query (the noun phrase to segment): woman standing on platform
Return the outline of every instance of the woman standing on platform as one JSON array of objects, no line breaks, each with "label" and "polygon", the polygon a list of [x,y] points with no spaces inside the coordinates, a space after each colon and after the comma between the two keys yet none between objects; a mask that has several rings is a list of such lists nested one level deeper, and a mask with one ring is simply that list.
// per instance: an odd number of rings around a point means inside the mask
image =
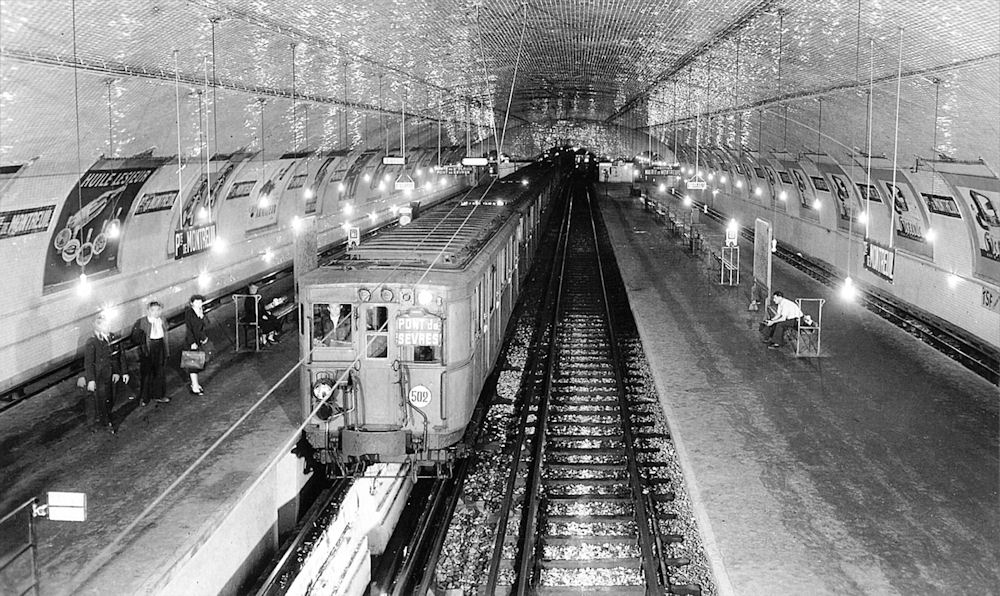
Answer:
[{"label": "woman standing on platform", "polygon": [[[209,341],[207,330],[208,321],[203,310],[204,296],[195,293],[189,300],[189,306],[185,311],[184,316],[186,332],[185,343],[192,350],[199,350],[205,352],[205,358],[207,362]],[[189,369],[190,383],[189,391],[195,395],[204,395],[204,390],[199,381],[198,371]]]},{"label": "woman standing on platform", "polygon": [[87,399],[95,402],[85,404],[92,432],[96,430],[95,417],[91,412],[93,407],[98,425],[107,427],[112,435],[116,433],[113,420],[115,388],[119,380],[128,384],[129,377],[121,349],[113,345],[114,337],[110,330],[110,322],[102,312],[95,319],[93,325],[93,334],[87,339],[84,349],[84,376],[86,383]]}]

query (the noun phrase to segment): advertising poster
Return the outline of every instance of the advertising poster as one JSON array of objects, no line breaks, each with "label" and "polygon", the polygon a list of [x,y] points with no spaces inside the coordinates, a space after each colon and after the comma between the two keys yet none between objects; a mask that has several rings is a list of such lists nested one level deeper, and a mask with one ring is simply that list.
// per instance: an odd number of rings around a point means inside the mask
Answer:
[{"label": "advertising poster", "polygon": [[126,218],[139,191],[161,163],[152,164],[146,159],[142,167],[128,167],[128,161],[101,161],[86,172],[70,192],[60,212],[46,257],[43,286],[46,290],[74,282],[83,274],[93,276],[117,273],[119,241],[124,232]]},{"label": "advertising poster", "polygon": [[972,215],[974,243],[977,251],[976,258],[976,273],[980,276],[1000,284],[1000,190],[985,188],[986,184],[974,186],[956,186],[958,193],[963,201],[968,205]]},{"label": "advertising poster", "polygon": [[926,241],[926,232],[929,227],[929,220],[921,204],[916,198],[916,193],[906,180],[898,176],[895,185],[890,178],[880,180],[881,187],[887,197],[891,197],[892,208],[895,212],[895,223],[896,245],[900,248],[929,258],[933,256],[932,246]]},{"label": "advertising poster", "polygon": [[813,221],[819,221],[819,212],[816,208],[816,197],[804,171],[794,167],[788,167],[799,197],[800,207],[799,213],[801,218]]},{"label": "advertising poster", "polygon": [[817,169],[829,180],[830,193],[834,201],[837,212],[837,219],[838,229],[846,231],[852,229],[855,233],[864,234],[864,227],[858,224],[857,217],[862,208],[859,204],[855,193],[851,190],[853,186],[844,172],[837,164],[816,162]]},{"label": "advertising poster", "polygon": [[254,195],[249,207],[247,230],[248,233],[257,231],[277,225],[279,193],[275,192],[276,186],[274,181],[264,172],[264,181],[258,192]]}]

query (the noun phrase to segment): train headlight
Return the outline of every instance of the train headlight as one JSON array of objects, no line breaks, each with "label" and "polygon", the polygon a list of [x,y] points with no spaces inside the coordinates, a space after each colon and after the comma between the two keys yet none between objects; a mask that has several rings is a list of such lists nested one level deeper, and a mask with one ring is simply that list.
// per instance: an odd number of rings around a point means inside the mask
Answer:
[{"label": "train headlight", "polygon": [[433,293],[429,290],[420,290],[417,295],[419,304],[422,306],[429,306],[433,303],[434,297]]},{"label": "train headlight", "polygon": [[372,295],[371,291],[365,288],[358,289],[358,296],[361,302],[367,302],[371,299]]},{"label": "train headlight", "polygon": [[381,298],[383,302],[392,302],[394,298],[394,294],[392,290],[388,288],[383,288],[380,293]]},{"label": "train headlight", "polygon": [[324,378],[314,382],[312,389],[312,393],[317,403],[323,403],[317,410],[316,417],[322,420],[329,420],[332,416],[334,412],[334,405],[330,404],[329,399],[334,395],[334,383],[332,379]]}]

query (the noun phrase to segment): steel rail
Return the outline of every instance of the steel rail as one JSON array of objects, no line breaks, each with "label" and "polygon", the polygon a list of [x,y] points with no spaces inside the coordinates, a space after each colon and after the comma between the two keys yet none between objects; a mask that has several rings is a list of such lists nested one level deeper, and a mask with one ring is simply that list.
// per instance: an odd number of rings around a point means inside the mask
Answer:
[{"label": "steel rail", "polygon": [[640,473],[635,448],[635,437],[632,430],[631,419],[623,376],[623,360],[609,300],[609,295],[600,250],[600,245],[593,208],[593,203],[590,199],[589,188],[584,191],[591,211],[590,223],[597,264],[597,273],[600,283],[600,292],[599,297],[604,306],[611,354],[614,363],[616,390],[618,398],[619,414],[622,419],[623,441],[629,475],[629,483],[634,503],[636,522],[638,527],[643,569],[646,581],[646,594],[663,593],[654,589],[666,582],[667,577],[657,578],[659,568],[653,536],[650,531],[650,517],[655,517],[655,512],[651,515],[647,510],[649,503]]},{"label": "steel rail", "polygon": [[[531,350],[525,362],[521,394],[520,398],[522,405],[518,416],[517,433],[511,442],[515,447],[510,471],[506,480],[494,537],[494,546],[488,570],[486,585],[491,592],[495,592],[503,553],[503,544],[506,537],[510,511],[513,507],[517,480],[527,429],[527,420],[531,410],[532,393],[534,385],[533,380],[539,373],[539,367],[548,372],[551,366],[551,349],[547,361],[541,358],[538,350]],[[559,276],[554,275],[555,267],[553,262],[545,286],[545,290],[539,301],[542,305],[541,312],[551,311],[548,339],[548,345],[552,346],[554,342],[555,316],[555,298],[558,293],[562,269]],[[564,253],[568,235],[569,209],[565,194],[570,192],[570,183],[563,188],[564,202],[567,210],[559,226],[555,251],[557,255],[562,245]],[[537,346],[542,345],[545,334],[545,326],[538,324],[532,338],[532,345]]]},{"label": "steel rail", "polygon": [[[522,505],[521,546],[515,567],[515,579],[512,592],[520,596],[528,594],[534,584],[537,541],[537,521],[540,502],[540,489],[545,440],[552,383],[552,372],[556,357],[557,343],[557,331],[560,326],[559,320],[562,309],[562,299],[573,208],[573,181],[567,184],[567,202],[564,220],[561,225],[557,253],[558,275],[553,271],[548,291],[555,291],[551,296],[551,318],[548,327],[548,347],[544,363],[545,375],[542,389],[538,394],[538,403],[535,409],[535,429],[531,455],[531,470],[526,483],[524,497],[525,501]],[[530,409],[530,399],[534,389],[534,383],[525,395],[523,407],[525,418],[520,426],[516,457],[513,461],[510,478],[516,480],[518,465],[523,447],[523,436],[526,430],[526,415]],[[505,525],[497,533],[501,553],[506,529]]]}]

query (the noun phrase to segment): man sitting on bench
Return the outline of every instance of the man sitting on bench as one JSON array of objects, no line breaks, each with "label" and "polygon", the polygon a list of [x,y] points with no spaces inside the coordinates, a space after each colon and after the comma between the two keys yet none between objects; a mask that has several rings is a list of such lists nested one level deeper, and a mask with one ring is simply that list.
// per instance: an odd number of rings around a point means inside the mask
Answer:
[{"label": "man sitting on bench", "polygon": [[[776,307],[774,316],[763,324],[767,326],[764,341],[770,349],[777,349],[783,347],[785,342],[784,333],[786,329],[797,329],[799,320],[803,313],[796,303],[791,300],[786,299],[781,291],[774,291],[773,296],[773,301]],[[777,339],[773,339],[776,333]]]},{"label": "man sitting on bench", "polygon": [[[262,345],[276,342],[282,328],[282,320],[271,315],[262,303],[262,300],[255,300],[251,298],[246,300],[245,309],[245,316],[247,321],[254,321],[254,312],[255,305],[257,310],[256,317],[260,330],[260,341]],[[256,283],[249,286],[249,293],[251,296],[259,293],[259,287]]]}]

